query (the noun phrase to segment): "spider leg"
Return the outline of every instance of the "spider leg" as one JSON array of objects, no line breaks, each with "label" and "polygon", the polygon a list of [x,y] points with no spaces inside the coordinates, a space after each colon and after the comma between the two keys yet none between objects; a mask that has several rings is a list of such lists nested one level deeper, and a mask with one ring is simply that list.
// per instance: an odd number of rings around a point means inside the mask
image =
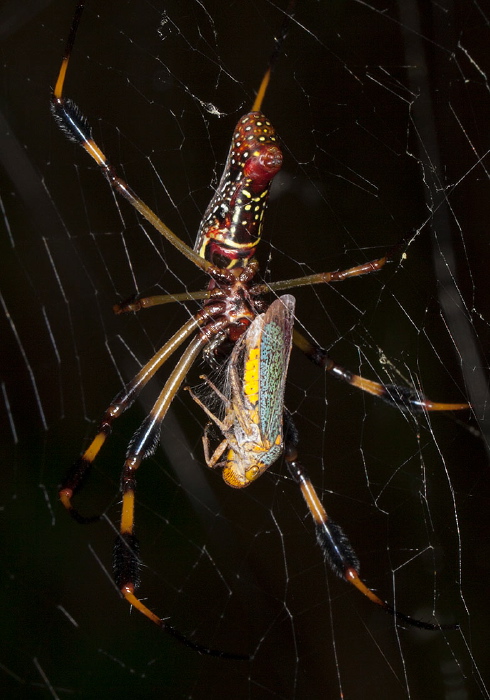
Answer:
[{"label": "spider leg", "polygon": [[296,0],[290,0],[287,8],[284,14],[284,18],[282,26],[276,36],[273,50],[270,57],[268,66],[257,92],[252,111],[260,111],[262,107],[262,103],[268,88],[271,75],[282,52],[282,46],[288,34],[291,22],[294,16]]},{"label": "spider leg", "polygon": [[251,294],[256,295],[264,294],[271,291],[275,292],[302,286],[317,284],[326,284],[345,281],[346,279],[376,272],[382,269],[386,263],[397,257],[409,241],[405,238],[390,248],[384,256],[368,262],[342,270],[317,273],[292,279],[275,282],[268,284],[254,285],[250,292]]},{"label": "spider leg", "polygon": [[68,472],[59,490],[60,500],[75,520],[81,523],[86,523],[98,520],[100,516],[83,517],[73,506],[72,501],[73,495],[80,489],[88,475],[91,467],[95,459],[111,432],[113,421],[125,412],[134,402],[143,388],[170,356],[198,326],[197,318],[191,318],[181,328],[151,359],[125,387],[115,396],[100,422],[96,435],[88,447]]},{"label": "spider leg", "polygon": [[[173,399],[186,375],[206,341],[203,337],[197,336],[190,344],[174,368],[149,414],[144,420],[132,438],[128,448],[121,478],[122,502],[122,512],[120,528],[120,536],[115,542],[127,541],[129,545],[128,551],[131,549],[135,551],[133,529],[134,525],[135,473],[143,459],[153,454],[157,446],[162,422]],[[124,572],[133,569],[138,557],[131,555],[126,555],[125,559],[130,558],[132,563],[119,567],[114,574],[120,588],[131,585],[123,580],[127,577]],[[135,578],[129,575],[129,579]],[[137,585],[133,582],[133,588]]]},{"label": "spider leg", "polygon": [[414,627],[431,631],[459,629],[459,625],[440,625],[426,622],[416,619],[397,610],[376,595],[359,577],[360,563],[347,537],[339,525],[329,518],[305,469],[298,459],[297,444],[297,431],[289,415],[285,411],[285,420],[287,436],[285,450],[285,460],[292,478],[299,486],[307,506],[314,520],[317,540],[330,567],[337,576],[354,585],[364,596],[399,620]]},{"label": "spider leg", "polygon": [[70,59],[73,48],[80,19],[85,5],[84,1],[80,0],[77,5],[57,80],[51,98],[51,110],[54,118],[59,127],[69,140],[82,146],[85,150],[95,161],[113,189],[123,197],[167,239],[170,243],[199,268],[208,272],[213,269],[212,265],[201,257],[170,230],[160,219],[135,193],[123,179],[119,177],[114,167],[93,139],[91,127],[76,104],[70,99],[63,96],[64,85]]},{"label": "spider leg", "polygon": [[[382,399],[391,405],[406,410],[411,408],[420,411],[443,411],[464,410],[470,408],[469,403],[452,403],[434,402],[413,389],[392,384],[385,385],[371,380],[366,379],[347,370],[330,358],[325,349],[310,343],[299,331],[293,330],[293,342],[313,363],[322,368],[336,378]],[[390,249],[385,256],[363,264],[339,271],[320,273],[293,279],[276,282],[268,285],[260,284],[254,285],[250,291],[251,295],[258,295],[272,291],[276,292],[296,287],[314,284],[338,282],[354,277],[379,271],[390,260],[396,255],[405,244],[405,240]]]},{"label": "spider leg", "polygon": [[[356,266],[344,270],[329,272],[317,273],[297,278],[264,284],[257,284],[250,290],[251,294],[263,294],[272,291],[276,292],[298,287],[316,284],[326,284],[334,282],[340,282],[350,278],[367,274],[381,270],[389,259],[395,254],[391,252],[386,255],[378,259]],[[401,246],[397,245],[396,250]]]},{"label": "spider leg", "polygon": [[178,302],[192,301],[209,299],[212,296],[218,296],[211,291],[207,290],[194,292],[159,295],[154,295],[146,297],[133,296],[125,301],[114,305],[113,310],[116,315],[132,312],[136,312],[142,309],[154,306]]},{"label": "spider leg", "polygon": [[189,648],[202,654],[228,659],[243,660],[249,660],[250,656],[226,652],[216,649],[211,649],[188,638],[164,619],[160,618],[151,611],[134,593],[139,583],[139,544],[137,539],[133,534],[122,535],[115,540],[113,559],[113,564],[115,580],[125,598],[130,604],[167,633]]},{"label": "spider leg", "polygon": [[190,640],[163,619],[154,614],[135,594],[139,581],[139,542],[134,533],[134,514],[136,481],[135,474],[143,459],[151,455],[157,447],[162,422],[173,399],[187,373],[207,341],[204,336],[198,336],[192,341],[172,372],[147,418],[143,422],[133,437],[128,449],[121,479],[122,499],[122,511],[120,525],[120,533],[114,542],[113,563],[114,579],[124,598],[150,620],[189,648],[204,654],[231,659],[248,659],[248,656],[225,652],[215,649],[211,649]]},{"label": "spider leg", "polygon": [[[179,329],[124,388],[115,396],[100,423],[95,437],[85,451],[68,472],[59,490],[60,500],[76,521],[83,524],[99,520],[100,516],[85,517],[78,512],[72,503],[73,496],[81,488],[89,473],[94,461],[111,432],[112,422],[133,405],[140,392],[169,357],[178,349],[191,333],[211,319],[210,324],[201,329],[199,336],[187,348],[167,381],[160,396],[168,392],[171,402],[185,375],[181,376],[177,388],[172,390],[171,380],[182,366],[190,367],[198,353],[216,333],[220,332],[227,321],[212,321],[221,308],[219,301],[200,310]],[[167,403],[160,424],[168,408]],[[146,420],[150,420],[152,413]]]},{"label": "spider leg", "polygon": [[468,403],[450,403],[434,402],[412,388],[389,384],[385,385],[359,376],[342,367],[329,357],[325,350],[311,343],[298,331],[293,330],[293,342],[313,363],[322,368],[337,379],[345,382],[357,388],[380,398],[389,404],[405,410],[412,409],[419,411],[446,411],[463,410],[471,408]]}]

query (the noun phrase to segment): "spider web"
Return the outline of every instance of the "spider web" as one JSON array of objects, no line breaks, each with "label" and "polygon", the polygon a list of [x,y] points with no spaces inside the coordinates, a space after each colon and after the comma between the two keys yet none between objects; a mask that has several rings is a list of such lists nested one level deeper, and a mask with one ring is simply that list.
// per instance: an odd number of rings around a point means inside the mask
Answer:
[{"label": "spider web", "polygon": [[[342,365],[370,379],[419,387],[434,401],[470,401],[475,411],[452,417],[405,414],[326,377],[296,351],[292,356],[285,399],[300,431],[301,457],[331,516],[344,527],[360,559],[362,577],[380,596],[417,618],[460,623],[460,631],[435,633],[396,628],[392,619],[332,575],[323,562],[303,500],[280,461],[250,489],[234,492],[204,466],[201,437],[206,418],[181,391],[164,423],[161,451],[142,465],[138,479],[136,526],[142,547],[142,595],[152,609],[201,644],[255,655],[251,662],[228,662],[201,656],[177,644],[121,601],[111,581],[111,550],[119,515],[118,481],[127,442],[163,385],[164,370],[135,407],[117,422],[78,504],[85,512],[103,512],[102,523],[80,528],[61,511],[55,490],[66,469],[90,438],[107,403],[196,307],[179,303],[116,319],[111,305],[135,292],[158,293],[200,289],[206,280],[113,195],[83,151],[62,138],[49,116],[48,101],[71,19],[71,2],[48,3],[5,3],[2,9],[1,195],[2,503],[2,594],[5,637],[0,652],[0,684],[6,697],[327,698],[487,698],[488,562],[488,438],[486,356],[489,345],[488,239],[489,5],[483,2],[317,2],[298,0],[297,12],[263,107],[282,138],[286,163],[274,186],[259,255],[264,280],[283,279],[315,271],[341,269],[378,257],[403,238],[411,239],[405,254],[380,273],[333,286],[296,290],[298,323]],[[94,137],[130,184],[176,233],[192,246],[203,211],[218,180],[235,122],[251,105],[287,3],[255,2],[91,2],[81,24],[66,89],[92,122]],[[187,379],[195,386],[206,367],[200,362]]]}]

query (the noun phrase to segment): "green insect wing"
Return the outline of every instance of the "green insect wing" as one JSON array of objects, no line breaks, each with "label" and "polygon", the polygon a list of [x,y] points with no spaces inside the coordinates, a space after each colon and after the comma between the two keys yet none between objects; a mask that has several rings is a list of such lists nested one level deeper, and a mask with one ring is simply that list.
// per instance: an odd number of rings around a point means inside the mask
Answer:
[{"label": "green insect wing", "polygon": [[278,434],[282,434],[282,421],[284,406],[285,385],[291,350],[294,319],[295,300],[292,295],[283,295],[272,304],[264,315],[262,321],[262,331],[260,341],[259,385],[259,426],[263,437],[273,441]]}]

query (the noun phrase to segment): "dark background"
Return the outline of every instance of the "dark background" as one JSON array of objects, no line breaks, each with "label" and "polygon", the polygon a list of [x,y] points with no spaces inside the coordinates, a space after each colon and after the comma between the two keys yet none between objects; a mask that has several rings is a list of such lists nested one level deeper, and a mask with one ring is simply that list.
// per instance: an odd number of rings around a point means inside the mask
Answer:
[{"label": "dark background", "polygon": [[[110,578],[111,549],[119,512],[118,479],[126,445],[165,379],[159,377],[115,429],[80,500],[87,512],[104,512],[105,520],[89,527],[76,526],[58,505],[57,487],[64,471],[95,432],[96,422],[114,394],[189,315],[182,304],[114,318],[111,304],[138,291],[178,292],[201,288],[206,280],[115,198],[86,155],[63,138],[51,120],[48,105],[72,14],[72,2],[50,2],[4,3],[0,11],[1,57],[0,191],[4,210],[1,240],[2,591],[3,613],[0,676],[3,697],[330,698],[486,698],[488,623],[488,464],[485,443],[487,399],[485,373],[488,344],[488,164],[490,101],[488,44],[490,5],[480,2],[298,2],[296,15],[263,107],[282,138],[286,160],[271,200],[260,257],[265,280],[347,267],[378,257],[402,238],[415,234],[403,261],[396,260],[381,273],[331,287],[296,291],[298,322],[343,365],[370,378],[419,385],[434,400],[471,401],[475,412],[451,418],[405,415],[326,377],[297,353],[292,356],[286,399],[300,429],[302,458],[333,517],[344,526],[362,562],[363,578],[382,596],[415,617],[462,624],[459,632],[427,633],[401,629],[325,568],[300,496],[279,461],[252,489],[235,493],[203,465],[201,439],[204,416],[181,391],[163,428],[163,449],[141,467],[138,484],[137,531],[142,543],[142,594],[151,608],[201,644],[255,655],[252,662],[227,662],[200,656],[174,642],[120,600]],[[90,1],[84,15],[66,87],[93,125],[95,138],[138,193],[190,245],[218,178],[236,120],[250,107],[283,17],[284,3],[104,2]],[[188,378],[197,385],[202,363]]]}]

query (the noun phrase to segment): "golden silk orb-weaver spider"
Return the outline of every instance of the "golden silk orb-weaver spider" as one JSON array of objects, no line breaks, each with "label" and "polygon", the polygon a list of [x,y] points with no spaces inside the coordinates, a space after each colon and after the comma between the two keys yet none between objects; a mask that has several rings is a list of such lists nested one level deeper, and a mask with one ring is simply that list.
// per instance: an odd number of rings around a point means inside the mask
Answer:
[{"label": "golden silk orb-weaver spider", "polygon": [[[138,298],[113,307],[118,314],[177,301],[200,301],[202,307],[169,339],[113,399],[100,422],[95,438],[68,472],[58,492],[62,503],[76,521],[89,524],[100,516],[84,517],[73,505],[73,497],[82,486],[97,455],[108,438],[114,421],[134,403],[140,392],[173,353],[192,336],[149,413],[129,443],[121,477],[122,505],[119,533],[114,546],[114,578],[124,598],[150,620],[190,648],[206,654],[227,658],[244,659],[248,656],[211,649],[190,639],[149,609],[135,593],[139,583],[139,542],[134,533],[136,473],[143,459],[155,452],[166,413],[189,370],[202,352],[211,364],[225,364],[230,390],[227,394],[208,382],[224,408],[225,418],[220,422],[202,402],[201,406],[224,433],[224,443],[211,457],[206,447],[206,461],[211,468],[221,467],[226,484],[238,488],[252,484],[282,453],[294,481],[298,484],[315,524],[317,539],[335,573],[351,583],[369,599],[405,623],[429,630],[443,629],[440,625],[422,622],[397,611],[366,586],[359,577],[359,563],[345,534],[328,516],[304,467],[298,460],[296,430],[284,405],[285,378],[292,344],[332,376],[399,407],[425,411],[449,411],[469,408],[465,403],[436,403],[412,390],[394,385],[384,385],[354,374],[334,362],[322,348],[313,345],[293,327],[294,298],[287,294],[269,305],[263,296],[303,285],[333,283],[381,270],[387,261],[398,253],[399,245],[383,257],[345,270],[321,273],[268,284],[254,282],[259,269],[255,254],[262,235],[263,219],[271,182],[282,166],[282,152],[273,126],[261,110],[270,77],[294,9],[290,6],[251,111],[238,120],[220,183],[203,217],[193,250],[171,231],[120,176],[94,140],[89,123],[74,102],[63,95],[67,71],[85,2],[77,3],[62,62],[50,102],[55,121],[68,138],[79,145],[91,156],[114,191],[127,200],[165,239],[210,278],[205,291]],[[220,457],[228,446],[228,454],[224,463]]]}]

